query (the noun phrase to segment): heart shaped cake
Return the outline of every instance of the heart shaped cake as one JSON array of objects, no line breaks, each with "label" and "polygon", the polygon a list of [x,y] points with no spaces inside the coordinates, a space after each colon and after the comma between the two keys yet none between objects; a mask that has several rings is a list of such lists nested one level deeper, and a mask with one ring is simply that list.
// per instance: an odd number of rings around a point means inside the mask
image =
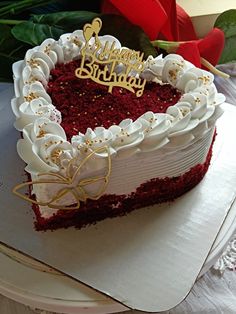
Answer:
[{"label": "heart shaped cake", "polygon": [[[36,218],[36,230],[42,230],[73,226],[80,227],[111,217],[127,214],[135,209],[159,203],[173,200],[191,189],[202,180],[209,167],[215,133],[215,123],[222,113],[220,106],[225,100],[224,96],[218,93],[213,82],[214,77],[211,73],[195,67],[178,55],[151,57],[144,61],[137,52],[121,46],[120,42],[112,36],[98,36],[99,23],[95,23],[93,31],[91,24],[87,24],[84,33],[80,30],[61,36],[59,40],[47,39],[39,46],[27,51],[25,59],[13,64],[15,97],[12,101],[12,107],[16,117],[15,127],[22,132],[22,137],[17,144],[17,152],[27,165],[25,169],[31,179],[14,187],[14,193],[32,203]],[[26,197],[24,188],[29,188],[31,194]]]}]

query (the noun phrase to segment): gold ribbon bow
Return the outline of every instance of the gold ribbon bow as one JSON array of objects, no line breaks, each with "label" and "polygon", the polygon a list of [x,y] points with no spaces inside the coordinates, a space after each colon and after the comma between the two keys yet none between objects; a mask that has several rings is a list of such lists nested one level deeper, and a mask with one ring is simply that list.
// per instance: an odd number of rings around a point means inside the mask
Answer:
[{"label": "gold ribbon bow", "polygon": [[[82,161],[77,167],[76,163],[77,159],[73,158],[68,164],[65,176],[60,174],[54,173],[43,173],[38,175],[41,179],[27,182],[16,185],[13,189],[13,193],[22,199],[28,202],[38,205],[43,206],[47,206],[53,209],[70,210],[79,209],[81,201],[85,201],[88,199],[96,200],[100,198],[106,189],[109,179],[111,171],[111,159],[109,150],[106,146],[95,150],[85,157]],[[100,152],[104,152],[104,149],[107,154],[106,160],[107,162],[107,167],[106,172],[104,176],[98,176],[94,177],[86,178],[78,180],[78,175],[80,174],[81,170],[84,166],[95,154]],[[56,193],[49,201],[45,202],[39,201],[27,196],[19,192],[19,190],[25,187],[31,187],[34,185],[39,185],[52,184],[58,184],[62,186]],[[68,193],[72,194],[77,202],[77,206],[71,206],[59,205],[55,203],[64,197]],[[101,182],[98,191],[94,194],[85,190],[86,187],[97,182]],[[74,167],[77,170],[73,171]],[[47,178],[42,178],[47,175]]]}]

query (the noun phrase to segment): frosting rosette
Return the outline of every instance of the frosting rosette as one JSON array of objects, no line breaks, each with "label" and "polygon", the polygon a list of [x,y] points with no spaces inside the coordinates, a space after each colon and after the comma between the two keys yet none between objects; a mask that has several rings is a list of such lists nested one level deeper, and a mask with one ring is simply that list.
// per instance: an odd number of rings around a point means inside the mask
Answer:
[{"label": "frosting rosette", "polygon": [[[90,128],[88,128],[85,134],[81,133],[78,134],[80,135],[73,136],[71,141],[73,146],[83,153],[88,153],[95,150],[100,149],[98,154],[101,156],[105,155],[106,157],[107,153],[105,149],[106,148],[108,148],[109,152],[110,155],[114,155],[115,151],[111,146],[113,136],[111,132],[103,127],[98,127],[93,130]],[[102,148],[104,148],[104,152],[102,152]]]},{"label": "frosting rosette", "polygon": [[144,134],[144,139],[140,145],[140,150],[143,152],[152,151],[160,148],[165,145],[169,142],[168,135],[171,125],[171,123],[169,119],[167,114],[155,114],[152,112],[147,112],[141,116],[138,120],[142,125],[142,130]]},{"label": "frosting rosette", "polygon": [[50,96],[46,92],[44,88],[40,82],[33,82],[35,83],[25,85],[22,91],[22,96],[12,100],[12,108],[17,118],[15,123],[15,127],[19,130],[21,130],[28,124],[32,122],[41,117],[49,118],[53,121],[60,123],[61,121],[61,113],[56,109],[54,105],[52,105]]},{"label": "frosting rosette", "polygon": [[35,174],[47,172],[59,172],[61,168],[61,160],[66,158],[68,159],[72,159],[74,154],[72,145],[66,140],[66,136],[64,131],[62,127],[58,124],[53,122],[46,118],[41,118],[28,125],[23,129],[23,139],[18,140],[17,147],[17,151],[21,158],[28,164],[25,170],[30,173]]},{"label": "frosting rosette", "polygon": [[212,87],[212,82],[213,84],[214,77],[211,73],[201,69],[195,68],[191,68],[186,71],[186,72],[182,74],[178,81],[176,85],[177,88],[185,92],[186,93],[190,92],[202,87],[206,89]]},{"label": "frosting rosette", "polygon": [[163,65],[163,60],[162,55],[160,55],[154,58],[153,56],[148,56],[148,57],[144,64],[144,69],[141,74],[140,76],[148,81],[154,81],[152,80],[157,79],[161,80]]},{"label": "frosting rosette", "polygon": [[181,146],[189,144],[195,138],[192,131],[196,128],[199,123],[199,119],[192,119],[191,110],[191,105],[188,103],[178,103],[174,106],[170,106],[167,110],[167,114],[169,114],[169,118],[171,122],[171,126],[169,134],[170,144],[169,146]]},{"label": "frosting rosette", "polygon": [[190,64],[190,63],[184,60],[180,55],[170,54],[165,57],[163,61],[162,76],[162,81],[170,83],[171,85],[180,89],[182,88],[177,87],[177,84],[186,71],[190,68],[194,66]]},{"label": "frosting rosette", "polygon": [[60,47],[62,47],[64,58],[64,62],[70,61],[74,59],[74,58],[78,58],[79,55],[82,47],[83,47],[84,43],[83,33],[82,30],[78,30],[72,33],[64,34],[60,37],[59,42]]},{"label": "frosting rosette", "polygon": [[142,131],[142,124],[138,121],[133,122],[133,120],[131,119],[124,119],[118,126],[116,125],[111,126],[109,129],[113,135],[113,140],[112,145],[113,147],[119,154],[121,157],[121,153],[126,156],[134,154],[138,149],[138,144],[142,142],[144,138],[144,135]]}]

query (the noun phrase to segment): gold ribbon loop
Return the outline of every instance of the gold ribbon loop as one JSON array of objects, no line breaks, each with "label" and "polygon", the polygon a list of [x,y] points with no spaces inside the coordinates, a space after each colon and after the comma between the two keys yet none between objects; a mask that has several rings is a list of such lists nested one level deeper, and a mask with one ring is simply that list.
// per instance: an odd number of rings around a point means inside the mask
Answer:
[{"label": "gold ribbon loop", "polygon": [[[22,199],[33,204],[41,206],[46,206],[53,209],[72,210],[79,209],[81,200],[84,202],[88,199],[96,200],[100,198],[106,189],[108,184],[111,171],[111,158],[109,149],[106,145],[106,147],[102,147],[95,150],[85,157],[79,165],[77,165],[78,159],[76,158],[71,159],[67,167],[65,176],[57,173],[51,173],[53,172],[38,174],[39,180],[32,181],[26,182],[16,185],[13,189],[13,193]],[[106,158],[107,162],[107,167],[106,172],[104,176],[100,176],[84,178],[78,181],[78,177],[86,163],[97,153],[104,152],[105,149],[107,156]],[[47,185],[59,185],[61,186],[54,196],[53,195],[49,201],[45,202],[38,200],[36,200],[31,197],[21,193],[18,191],[26,187],[27,187],[32,191],[34,185],[39,185],[39,184],[44,186]],[[68,205],[62,205],[56,204],[69,193],[75,198],[75,202],[72,206]],[[98,182],[102,182],[97,192],[93,194],[85,190],[85,187]],[[71,172],[75,168],[77,169]]]}]

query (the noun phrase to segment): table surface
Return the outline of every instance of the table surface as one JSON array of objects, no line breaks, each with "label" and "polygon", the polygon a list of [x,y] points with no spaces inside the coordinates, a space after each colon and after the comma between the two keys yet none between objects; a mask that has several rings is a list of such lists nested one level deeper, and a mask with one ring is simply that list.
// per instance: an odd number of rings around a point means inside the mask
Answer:
[{"label": "table surface", "polygon": [[[236,314],[236,272],[228,270],[226,270],[222,276],[217,272],[211,269],[202,277],[198,280],[185,300],[172,310],[166,312],[162,312],[162,314],[173,314],[216,313]],[[217,77],[216,80],[217,89],[221,92],[225,94],[227,98],[227,102],[235,105],[236,93],[236,64],[221,65],[220,69],[231,74],[231,78],[227,81],[221,78]],[[0,314],[28,314],[41,313],[41,311],[32,309],[22,304],[18,303],[0,295]],[[42,314],[50,314],[52,313],[43,311]],[[0,85],[0,91],[6,86]],[[132,311],[132,313],[136,313],[138,311]],[[127,311],[122,313],[128,313]]]}]

